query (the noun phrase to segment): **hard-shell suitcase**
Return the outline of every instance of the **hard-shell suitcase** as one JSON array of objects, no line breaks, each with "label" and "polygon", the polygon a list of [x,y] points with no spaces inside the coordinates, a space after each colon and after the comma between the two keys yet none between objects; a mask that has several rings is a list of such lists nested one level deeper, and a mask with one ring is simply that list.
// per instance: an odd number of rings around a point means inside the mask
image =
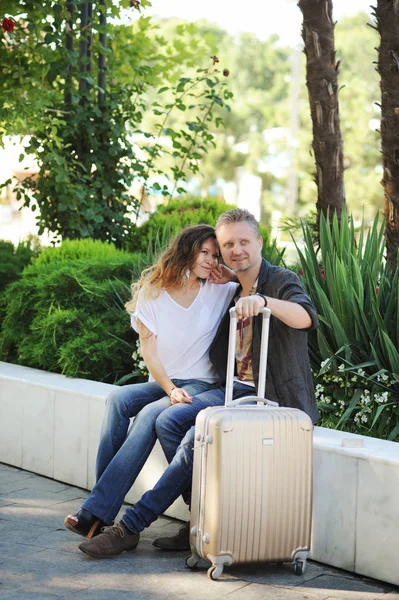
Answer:
[{"label": "hard-shell suitcase", "polygon": [[[313,425],[308,415],[298,409],[278,407],[277,403],[268,401],[264,397],[269,329],[270,309],[263,309],[259,383],[257,396],[249,396],[232,402],[237,317],[234,307],[231,312],[225,406],[208,408],[200,412],[196,420],[191,516],[190,542],[192,554],[186,561],[187,567],[194,568],[201,557],[212,563],[207,576],[216,580],[222,573],[225,565],[256,562],[293,562],[296,575],[304,572],[310,547],[312,506],[312,469]],[[257,403],[243,406],[244,401]]]}]

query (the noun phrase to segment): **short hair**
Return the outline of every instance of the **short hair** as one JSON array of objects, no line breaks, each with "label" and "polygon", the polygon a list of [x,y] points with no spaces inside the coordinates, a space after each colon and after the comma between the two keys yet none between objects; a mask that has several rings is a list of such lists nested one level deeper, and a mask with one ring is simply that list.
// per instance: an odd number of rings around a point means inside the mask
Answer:
[{"label": "short hair", "polygon": [[240,208],[236,208],[225,212],[220,215],[217,221],[215,227],[215,231],[217,235],[223,225],[227,225],[233,223],[246,222],[257,236],[257,237],[261,237],[259,229],[259,224],[256,219],[248,210]]}]

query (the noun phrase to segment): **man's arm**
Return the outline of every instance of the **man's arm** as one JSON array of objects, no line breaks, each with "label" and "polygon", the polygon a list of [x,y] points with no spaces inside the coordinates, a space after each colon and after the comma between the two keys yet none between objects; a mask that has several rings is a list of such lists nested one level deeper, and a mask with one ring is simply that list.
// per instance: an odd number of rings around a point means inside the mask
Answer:
[{"label": "man's arm", "polygon": [[[267,306],[271,311],[274,316],[290,327],[297,329],[306,329],[311,327],[312,321],[308,312],[299,304],[266,296]],[[235,306],[238,318],[251,317],[258,315],[261,309],[265,306],[265,302],[262,296],[258,295],[253,295],[240,298]]]}]

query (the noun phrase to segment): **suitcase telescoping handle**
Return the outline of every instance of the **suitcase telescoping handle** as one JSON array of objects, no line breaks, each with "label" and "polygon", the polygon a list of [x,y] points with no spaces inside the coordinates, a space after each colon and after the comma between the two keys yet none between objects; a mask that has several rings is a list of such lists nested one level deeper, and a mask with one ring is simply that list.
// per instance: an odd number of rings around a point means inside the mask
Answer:
[{"label": "suitcase telescoping handle", "polygon": [[[278,406],[278,403],[271,401],[265,400],[267,361],[268,350],[269,330],[271,311],[267,308],[261,308],[262,320],[261,345],[257,399],[259,404],[268,404],[272,406]],[[237,312],[233,306],[230,310],[230,322],[226,382],[225,406],[233,406],[240,403],[240,399],[233,401],[233,387],[235,364],[236,336],[237,334]]]}]

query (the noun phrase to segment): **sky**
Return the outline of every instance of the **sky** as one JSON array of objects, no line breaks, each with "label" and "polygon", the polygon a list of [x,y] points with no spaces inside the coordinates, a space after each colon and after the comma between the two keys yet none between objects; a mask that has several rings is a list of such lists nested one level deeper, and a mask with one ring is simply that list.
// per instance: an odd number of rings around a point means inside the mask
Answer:
[{"label": "sky", "polygon": [[[145,13],[168,17],[179,17],[186,20],[195,20],[203,18],[216,23],[231,33],[236,34],[246,31],[255,33],[262,40],[274,33],[278,34],[284,44],[296,45],[301,42],[301,13],[295,0],[245,0],[232,2],[227,0],[202,0],[195,2],[191,0],[152,0],[152,9],[147,9]],[[338,20],[345,16],[356,15],[359,11],[370,12],[370,0],[333,0],[333,20]]]}]

